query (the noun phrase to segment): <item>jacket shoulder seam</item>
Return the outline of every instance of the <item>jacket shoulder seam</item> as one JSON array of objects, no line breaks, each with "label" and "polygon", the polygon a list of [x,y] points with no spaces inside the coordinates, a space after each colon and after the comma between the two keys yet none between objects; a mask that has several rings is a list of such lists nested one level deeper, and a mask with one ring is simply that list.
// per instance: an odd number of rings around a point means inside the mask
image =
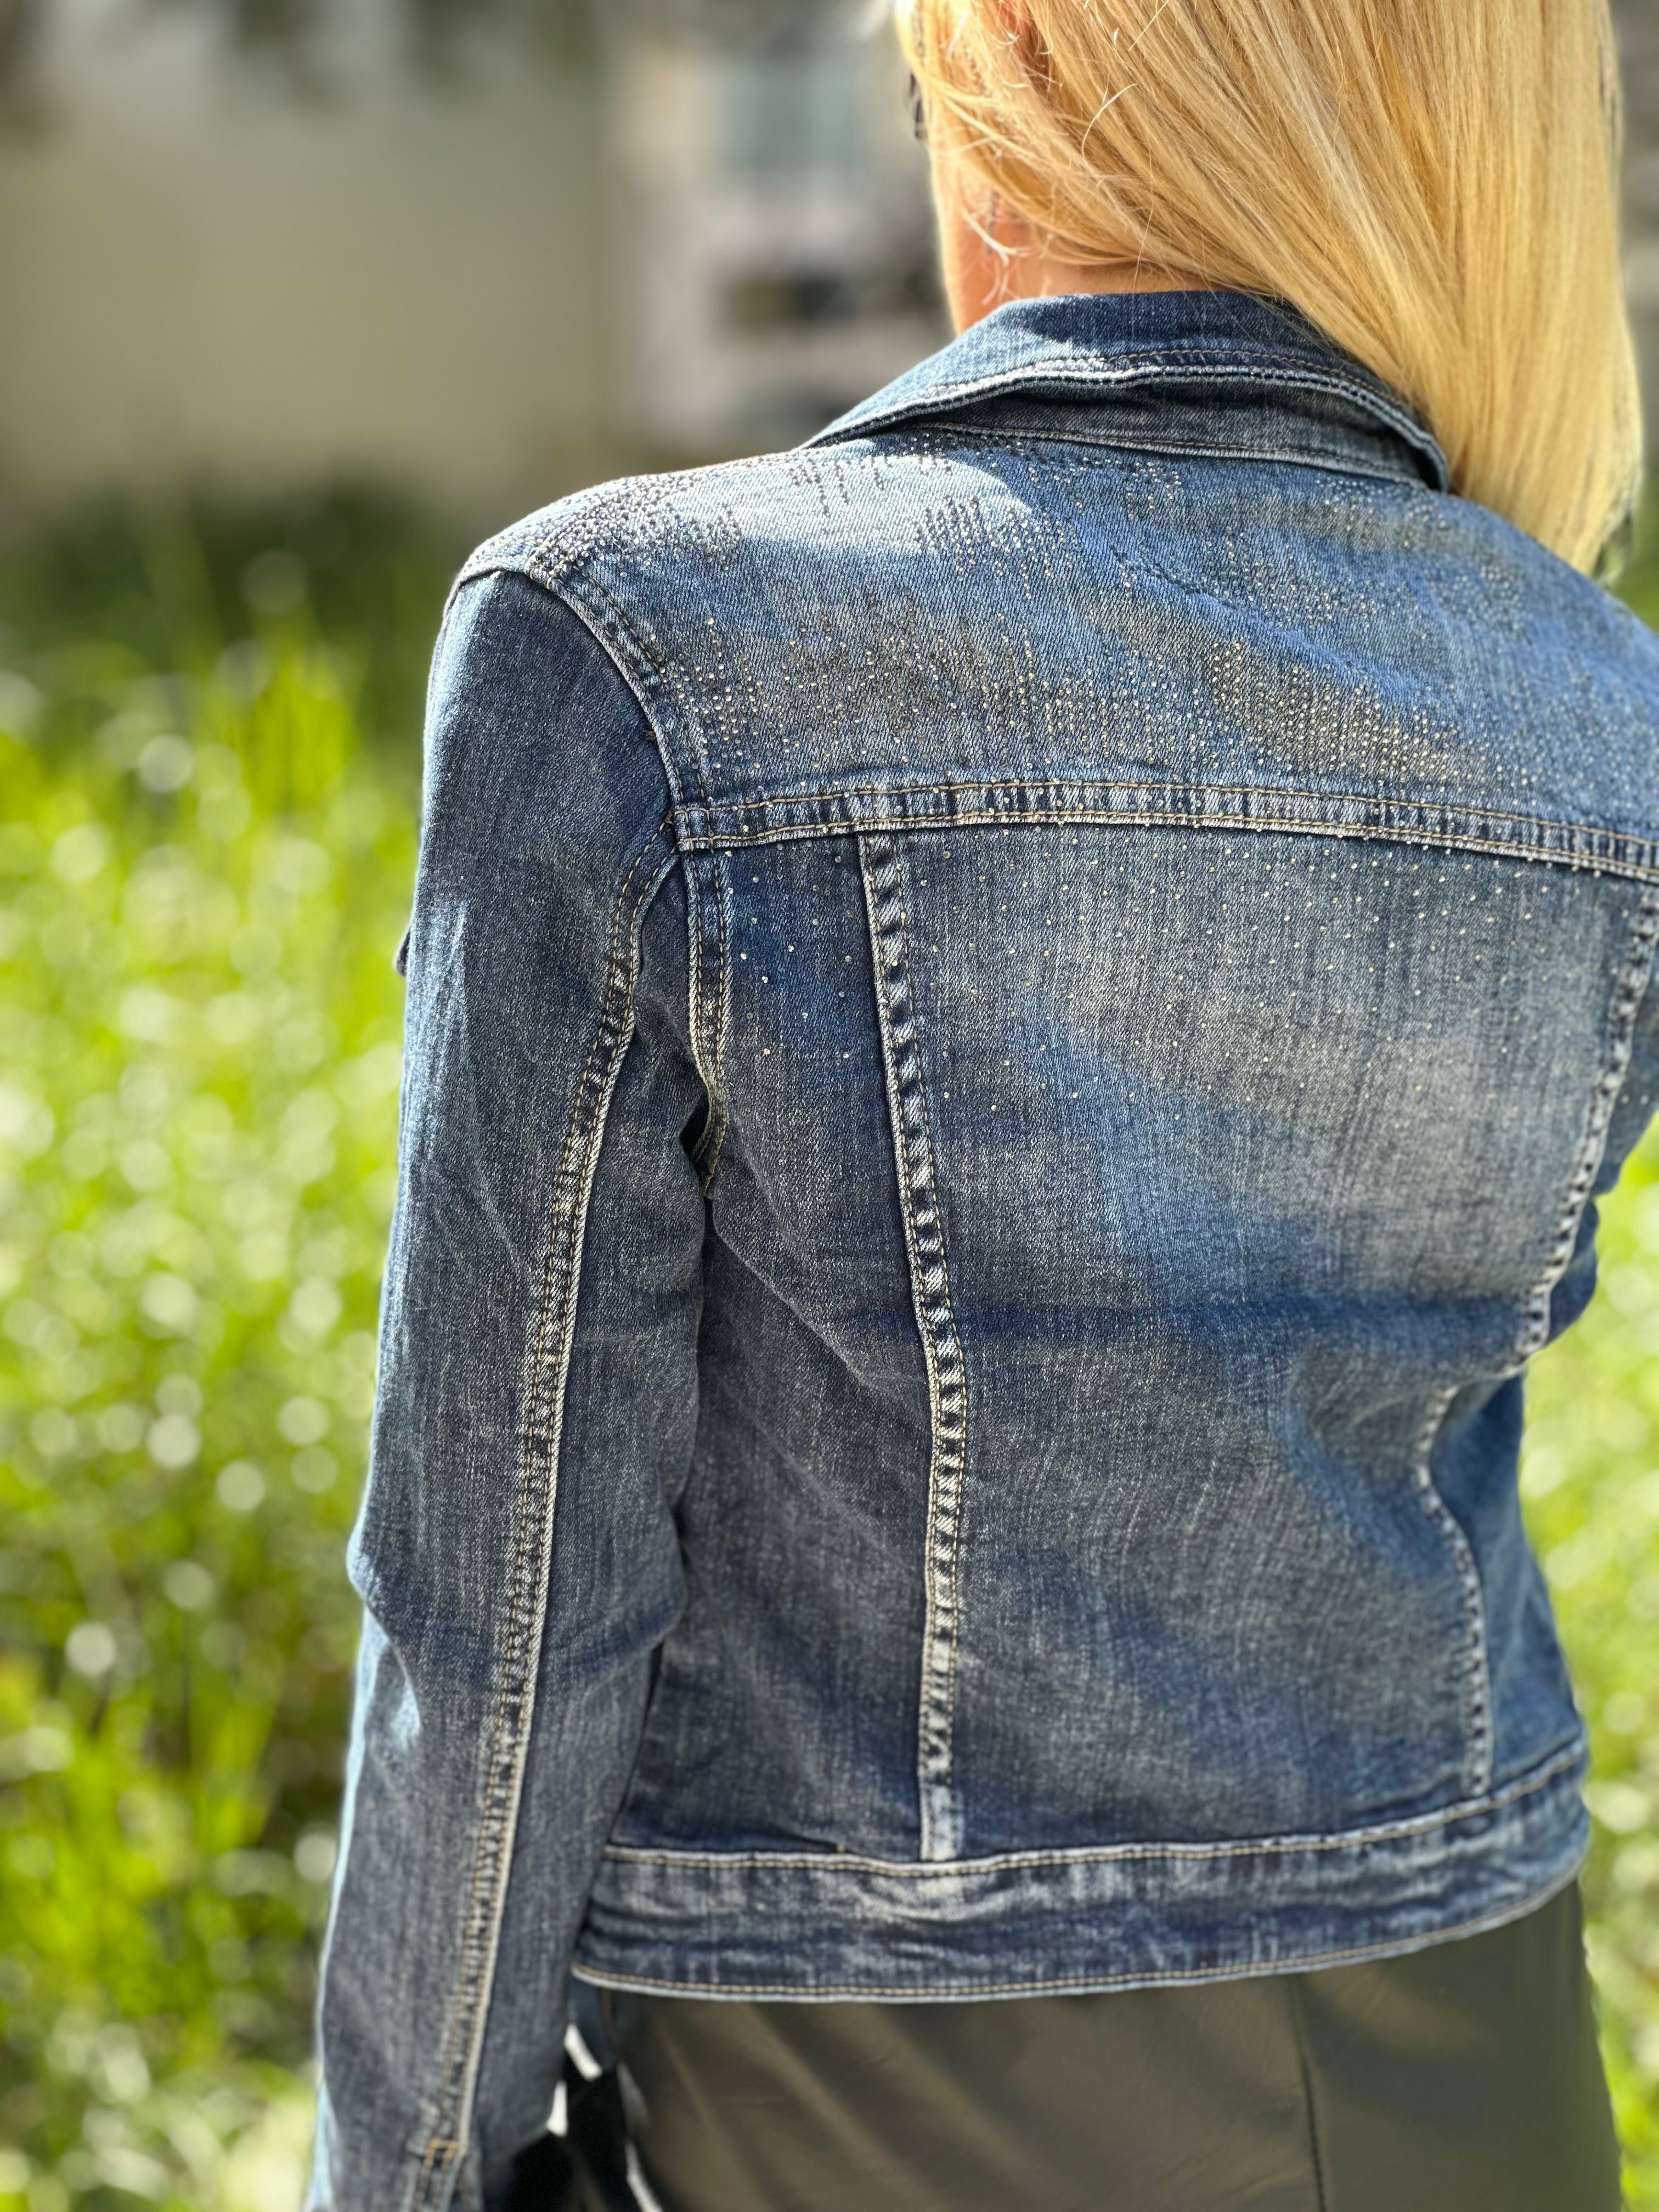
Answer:
[{"label": "jacket shoulder seam", "polygon": [[[683,861],[686,896],[688,992],[687,1024],[692,1056],[709,1100],[709,1117],[696,1152],[699,1165],[713,1145],[714,1159],[707,1170],[705,1190],[724,1139],[727,1116],[720,1085],[727,1018],[727,895],[721,881],[725,871],[691,854],[679,839],[679,825],[700,816],[708,805],[706,780],[695,747],[683,757],[674,741],[674,717],[665,713],[653,675],[662,656],[653,653],[617,599],[580,563],[556,575],[535,548],[513,550],[497,540],[479,550],[458,574],[450,599],[466,584],[493,574],[518,574],[554,599],[589,635],[626,689],[652,738],[667,789],[672,835]],[[686,802],[686,766],[702,798],[702,806]]]}]

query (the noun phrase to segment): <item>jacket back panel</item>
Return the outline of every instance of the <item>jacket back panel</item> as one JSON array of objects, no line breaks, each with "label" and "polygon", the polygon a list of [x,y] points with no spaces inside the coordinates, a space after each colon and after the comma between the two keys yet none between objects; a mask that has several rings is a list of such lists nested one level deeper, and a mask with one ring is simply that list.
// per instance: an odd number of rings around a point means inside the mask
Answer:
[{"label": "jacket back panel", "polygon": [[1284,453],[1285,426],[1218,387],[1163,405],[1168,454],[1120,447],[1111,413],[1003,397],[969,418],[876,430],[794,457],[602,495],[513,553],[591,621],[651,705],[672,769],[679,832],[720,923],[719,1092],[696,1455],[680,1504],[690,1595],[662,1659],[619,1845],[846,1850],[892,1859],[1358,1828],[1466,1801],[1577,1746],[1580,1731],[1516,1496],[1522,1365],[1589,1292],[1588,1264],[1563,1288],[1626,1085],[1652,939],[1654,658],[1631,618],[1492,517],[1428,487],[1386,434],[1346,422],[1335,451]]}]

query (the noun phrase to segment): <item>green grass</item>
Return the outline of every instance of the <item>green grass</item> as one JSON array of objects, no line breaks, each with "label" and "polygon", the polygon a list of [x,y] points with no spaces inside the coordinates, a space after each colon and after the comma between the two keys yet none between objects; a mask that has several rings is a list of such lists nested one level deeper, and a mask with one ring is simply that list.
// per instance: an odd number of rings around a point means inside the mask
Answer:
[{"label": "green grass", "polygon": [[[362,555],[381,627],[321,635],[290,540],[255,550],[253,620],[226,602],[246,550],[221,534],[210,564],[197,532],[162,516],[88,562],[71,544],[27,561],[5,605],[30,609],[34,635],[0,681],[0,2199],[48,2212],[75,2204],[275,2208],[297,2189],[313,1952],[325,1905],[356,1616],[341,1567],[370,1412],[377,1282],[392,1197],[402,988],[392,969],[412,872],[419,687],[404,664],[428,651],[445,566],[377,517]],[[83,633],[52,611],[66,597],[90,611]]]},{"label": "green grass", "polygon": [[[260,518],[110,515],[0,562],[0,2155],[3,2211],[292,2212],[307,2148],[312,1965],[325,1895],[356,1619],[341,1558],[363,1460],[378,1276],[392,1194],[401,988],[391,969],[412,870],[419,690],[451,546],[420,520],[361,499]],[[1595,1741],[1591,1937],[1635,2206],[1659,2209],[1659,1135],[1605,1209],[1603,1289],[1586,1321],[1535,1369],[1524,1486]],[[1626,588],[1659,614],[1659,574],[1638,569]]]}]

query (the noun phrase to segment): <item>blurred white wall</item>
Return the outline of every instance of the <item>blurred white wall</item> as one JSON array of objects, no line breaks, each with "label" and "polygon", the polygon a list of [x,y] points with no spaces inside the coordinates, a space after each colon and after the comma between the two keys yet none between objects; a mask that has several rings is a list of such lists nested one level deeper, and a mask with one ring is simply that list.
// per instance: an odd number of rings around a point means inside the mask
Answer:
[{"label": "blurred white wall", "polygon": [[368,20],[338,100],[301,103],[226,64],[193,21],[95,0],[60,0],[46,73],[52,120],[38,140],[0,143],[0,492],[35,503],[121,483],[188,479],[260,489],[343,473],[392,477],[467,511],[515,507],[606,470],[608,313],[603,213],[604,133],[592,82],[499,53],[485,58],[472,88],[434,94],[375,49]]},{"label": "blurred white wall", "polygon": [[1626,272],[1646,373],[1650,447],[1659,460],[1659,0],[1615,0],[1628,103],[1627,210],[1629,238]]},{"label": "blurred white wall", "polygon": [[[222,57],[197,16],[113,0],[53,0],[45,70],[49,125],[38,138],[0,140],[0,496],[38,507],[114,486],[191,482],[255,492],[343,476],[388,479],[478,520],[498,519],[625,467],[738,450],[799,436],[911,362],[943,336],[928,297],[931,253],[921,156],[911,142],[894,44],[766,66],[757,93],[776,144],[747,145],[743,92],[751,64],[684,46],[623,40],[602,70],[562,72],[501,40],[486,46],[449,91],[422,85],[396,52],[391,0],[333,0],[335,98],[301,101]],[[856,126],[805,134],[775,123],[823,109],[825,94],[857,106]]]}]

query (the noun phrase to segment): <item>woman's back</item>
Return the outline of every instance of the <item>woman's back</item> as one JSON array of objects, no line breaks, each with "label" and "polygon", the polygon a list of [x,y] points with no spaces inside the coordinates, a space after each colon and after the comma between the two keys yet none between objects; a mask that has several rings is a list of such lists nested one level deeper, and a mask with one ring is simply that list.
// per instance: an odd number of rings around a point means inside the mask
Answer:
[{"label": "woman's back", "polygon": [[1659,1062],[1650,969],[1659,921],[1659,648],[1614,603],[1504,521],[1449,495],[1438,449],[1395,398],[1290,313],[1235,294],[1179,294],[1015,305],[802,452],[566,501],[481,550],[453,601],[434,676],[426,825],[410,961],[411,1067],[373,1472],[353,1560],[368,1604],[356,1847],[343,1870],[323,2022],[332,2079],[366,2067],[440,2191],[477,2106],[487,2174],[546,2112],[564,1967],[616,1988],[823,1997],[1097,1991],[1397,1951],[1522,1913],[1568,1881],[1583,1850],[1582,1735],[1516,1498],[1522,1367],[1589,1296],[1594,1206],[1650,1116]]}]

